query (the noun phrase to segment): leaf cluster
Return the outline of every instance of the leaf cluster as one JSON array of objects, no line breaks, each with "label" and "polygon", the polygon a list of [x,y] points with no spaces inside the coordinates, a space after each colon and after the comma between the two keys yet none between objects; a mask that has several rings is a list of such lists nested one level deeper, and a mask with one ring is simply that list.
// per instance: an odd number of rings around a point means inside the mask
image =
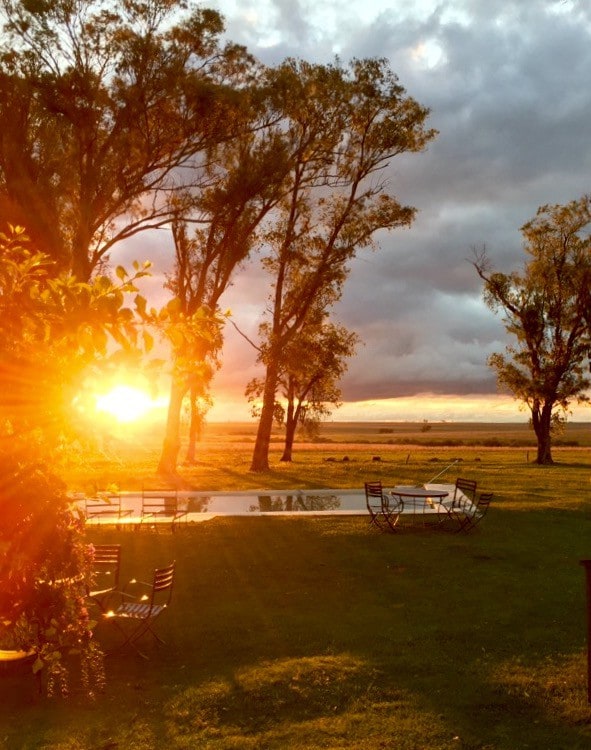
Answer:
[{"label": "leaf cluster", "polygon": [[0,513],[3,520],[0,526],[0,646],[34,653],[33,672],[43,672],[43,683],[49,695],[68,695],[71,681],[68,664],[71,655],[76,654],[80,660],[82,685],[90,697],[103,688],[105,676],[101,650],[91,636],[93,624],[86,606],[85,595],[91,581],[91,551],[84,542],[83,521],[71,508],[63,483],[42,465],[31,463],[29,455],[17,441],[10,452],[4,452],[0,457]]},{"label": "leaf cluster", "polygon": [[591,221],[591,197],[584,196],[566,205],[547,205],[540,207],[535,218],[521,228],[528,259],[522,272],[503,273],[492,271],[487,257],[483,253],[475,262],[476,269],[484,282],[484,299],[491,308],[502,312],[506,329],[516,343],[507,346],[506,353],[494,353],[488,361],[496,371],[499,383],[535,411],[543,408],[567,410],[571,401],[588,401],[587,390],[591,382],[588,376],[588,361],[591,342],[591,241],[587,229]]},{"label": "leaf cluster", "polygon": [[207,151],[241,131],[246,110],[240,88],[247,86],[255,62],[240,46],[219,44],[224,22],[217,12],[190,6],[179,0],[124,0],[115,7],[109,0],[57,0],[49,2],[2,0],[3,36],[0,45],[0,127],[4,135],[0,147],[0,189],[6,196],[4,212],[24,222],[39,246],[82,280],[87,280],[113,244],[140,231],[168,224],[188,195],[178,188],[207,186]]},{"label": "leaf cluster", "polygon": [[[141,334],[145,303],[134,283],[148,272],[148,267],[137,264],[131,277],[122,267],[117,270],[118,282],[101,275],[87,283],[77,281],[69,274],[56,272],[55,261],[33,249],[22,228],[16,227],[8,234],[0,234],[0,416],[2,420],[0,440],[9,444],[18,436],[27,440],[31,451],[35,444],[41,453],[55,449],[60,437],[74,428],[73,402],[85,380],[98,371],[118,366],[123,362],[137,362],[151,345],[150,333]],[[135,305],[126,305],[126,299],[135,294]]]}]

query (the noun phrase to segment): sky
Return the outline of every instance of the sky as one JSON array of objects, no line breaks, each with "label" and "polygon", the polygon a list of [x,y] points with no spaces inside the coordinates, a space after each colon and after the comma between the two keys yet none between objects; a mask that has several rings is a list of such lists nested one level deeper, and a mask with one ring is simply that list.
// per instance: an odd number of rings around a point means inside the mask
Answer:
[{"label": "sky", "polygon": [[[471,263],[474,249],[485,247],[494,267],[505,272],[520,268],[525,258],[520,229],[543,204],[567,203],[591,191],[591,0],[346,0],[210,0],[204,5],[218,9],[225,17],[227,38],[245,46],[264,63],[275,64],[289,56],[320,63],[369,57],[385,57],[409,95],[432,110],[427,125],[440,131],[424,153],[394,158],[388,175],[392,191],[402,203],[416,206],[418,213],[412,227],[378,235],[379,249],[359,252],[334,317],[363,340],[342,381],[343,406],[332,414],[335,420],[525,421],[529,417],[512,398],[498,394],[494,373],[487,365],[489,354],[503,350],[508,342],[500,317],[487,309],[482,300],[482,284]],[[214,382],[214,397],[223,393],[209,419],[249,419],[243,393],[247,381],[257,373],[254,350],[229,326],[221,369]],[[254,339],[268,292],[264,275],[255,267],[239,276],[223,302],[246,333]],[[574,419],[589,420],[588,407],[573,412]]]}]

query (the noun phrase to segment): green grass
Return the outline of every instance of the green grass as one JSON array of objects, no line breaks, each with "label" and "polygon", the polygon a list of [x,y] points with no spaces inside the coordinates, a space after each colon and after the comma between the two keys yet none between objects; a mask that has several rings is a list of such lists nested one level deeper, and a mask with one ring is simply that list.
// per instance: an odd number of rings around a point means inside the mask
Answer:
[{"label": "green grass", "polygon": [[[366,518],[290,517],[217,518],[177,532],[89,530],[91,541],[123,543],[124,579],[135,575],[145,580],[155,566],[176,558],[178,573],[172,608],[161,618],[159,631],[168,643],[156,649],[147,639],[148,662],[128,652],[107,658],[108,690],[92,704],[75,693],[67,703],[37,698],[30,675],[1,676],[0,747],[4,750],[144,750],[343,749],[444,750],[581,750],[591,747],[591,712],[586,693],[586,601],[581,559],[591,557],[589,480],[591,459],[586,449],[563,449],[554,467],[538,467],[527,461],[522,449],[462,449],[460,469],[450,474],[476,478],[481,488],[496,492],[493,506],[483,525],[469,537],[419,528],[385,536],[369,530]],[[298,449],[293,466],[274,464],[270,473],[252,478],[244,467],[250,458],[247,446],[224,452],[220,442],[186,480],[208,488],[234,477],[235,486],[359,487],[367,477],[396,481],[428,479],[456,454],[428,447],[382,452],[380,462],[373,462],[374,448],[346,445],[349,462],[325,460],[343,456],[332,447]],[[113,635],[101,628],[96,635],[108,647]]]}]

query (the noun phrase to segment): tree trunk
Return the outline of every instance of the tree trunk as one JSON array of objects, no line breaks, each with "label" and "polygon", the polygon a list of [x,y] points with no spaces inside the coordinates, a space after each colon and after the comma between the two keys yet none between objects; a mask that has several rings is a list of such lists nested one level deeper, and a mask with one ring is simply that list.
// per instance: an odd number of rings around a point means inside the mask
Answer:
[{"label": "tree trunk", "polygon": [[286,419],[286,430],[284,447],[284,451],[280,461],[283,462],[292,462],[292,457],[293,446],[297,424],[293,402],[293,398],[289,398]]},{"label": "tree trunk", "polygon": [[278,375],[278,368],[275,359],[272,354],[266,370],[265,385],[263,396],[263,403],[260,417],[250,470],[254,472],[261,472],[269,470],[269,463],[268,459],[271,435],[274,417],[275,397],[277,387]]},{"label": "tree trunk", "polygon": [[[90,278],[94,269],[91,257],[90,248],[92,240],[92,233],[88,227],[87,223],[82,217],[78,223],[72,248],[71,269],[73,275],[78,281],[87,282]],[[88,216],[91,210],[85,200],[80,206],[80,211],[83,216]]]},{"label": "tree trunk", "polygon": [[188,387],[184,381],[178,382],[173,378],[171,387],[167,418],[166,431],[161,455],[158,467],[158,472],[167,475],[173,475],[177,473],[178,456],[180,448],[180,426],[182,402]]},{"label": "tree trunk", "polygon": [[537,453],[536,464],[545,465],[553,464],[551,449],[552,404],[545,403],[541,409],[536,405],[532,410],[532,422],[537,441]]},{"label": "tree trunk", "polygon": [[203,415],[197,408],[197,402],[196,404],[197,394],[196,389],[191,389],[190,410],[190,424],[188,445],[185,462],[188,463],[195,463],[196,458],[196,443],[201,437],[201,433],[203,422]]}]

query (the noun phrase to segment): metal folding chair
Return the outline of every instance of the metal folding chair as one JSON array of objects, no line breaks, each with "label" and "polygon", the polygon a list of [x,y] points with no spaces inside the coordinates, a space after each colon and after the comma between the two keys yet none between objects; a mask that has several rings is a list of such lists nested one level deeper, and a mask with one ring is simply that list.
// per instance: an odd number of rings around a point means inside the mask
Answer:
[{"label": "metal folding chair", "polygon": [[99,522],[102,521],[115,524],[123,518],[127,518],[131,516],[134,511],[130,508],[123,508],[121,496],[116,493],[102,492],[98,492],[95,497],[85,497],[85,515],[87,522],[91,523],[95,521]]},{"label": "metal folding chair", "polygon": [[93,570],[92,568],[93,578],[92,587],[87,593],[88,598],[93,602],[97,604],[102,611],[106,611],[106,606],[110,597],[117,589],[119,583],[121,556],[121,545],[117,544],[107,545],[96,544],[94,547]]},{"label": "metal folding chair", "polygon": [[404,506],[403,501],[399,498],[392,497],[383,492],[382,483],[378,481],[365,482],[365,490],[366,504],[370,517],[370,525],[381,531],[394,531]]},{"label": "metal folding chair", "polygon": [[[124,638],[115,651],[119,651],[129,644],[142,658],[148,658],[138,647],[136,643],[142,636],[149,632],[159,643],[165,643],[154,630],[153,625],[157,618],[169,607],[172,595],[175,571],[175,561],[169,565],[155,570],[152,583],[141,582],[134,579],[120,592],[121,602],[115,609],[104,614],[105,621],[112,624]],[[137,587],[137,591],[134,595],[128,590],[133,587]]]},{"label": "metal folding chair", "polygon": [[481,493],[477,501],[470,507],[467,506],[458,508],[452,508],[452,513],[454,518],[458,524],[457,532],[468,532],[475,528],[482,520],[488,511],[491,501],[493,497],[493,493]]},{"label": "metal folding chair", "polygon": [[462,504],[462,494],[469,499],[471,504],[475,503],[477,483],[476,481],[462,478],[457,478],[452,499],[452,507],[460,507]]},{"label": "metal folding chair", "polygon": [[142,488],[142,500],[140,525],[149,525],[158,528],[158,521],[169,521],[171,525],[171,530],[174,532],[178,523],[182,518],[187,522],[188,518],[188,511],[179,509],[179,504],[178,491],[174,489],[150,489]]}]

